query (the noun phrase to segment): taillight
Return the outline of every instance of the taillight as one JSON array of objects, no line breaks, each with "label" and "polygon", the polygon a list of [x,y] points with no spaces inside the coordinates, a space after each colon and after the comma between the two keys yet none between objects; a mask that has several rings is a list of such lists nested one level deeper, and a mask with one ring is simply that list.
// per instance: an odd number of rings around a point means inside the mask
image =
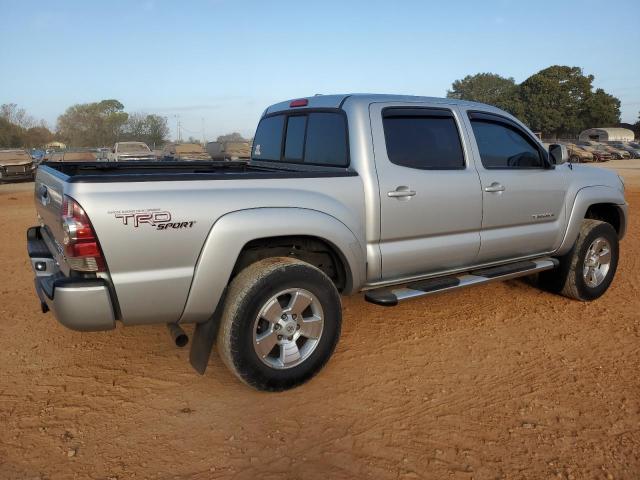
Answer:
[{"label": "taillight", "polygon": [[63,240],[66,258],[69,265],[72,270],[87,272],[97,272],[105,270],[105,264],[97,237],[87,215],[80,205],[72,198],[65,196],[62,207],[62,225],[64,233]]}]

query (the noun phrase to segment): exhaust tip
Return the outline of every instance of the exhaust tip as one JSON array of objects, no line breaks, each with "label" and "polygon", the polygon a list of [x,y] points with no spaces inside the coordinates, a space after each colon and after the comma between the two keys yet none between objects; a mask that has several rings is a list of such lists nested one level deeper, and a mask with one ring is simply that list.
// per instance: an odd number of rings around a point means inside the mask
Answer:
[{"label": "exhaust tip", "polygon": [[171,323],[166,325],[168,329],[171,337],[175,345],[180,348],[184,347],[188,344],[189,340],[188,336],[184,330],[177,324]]}]

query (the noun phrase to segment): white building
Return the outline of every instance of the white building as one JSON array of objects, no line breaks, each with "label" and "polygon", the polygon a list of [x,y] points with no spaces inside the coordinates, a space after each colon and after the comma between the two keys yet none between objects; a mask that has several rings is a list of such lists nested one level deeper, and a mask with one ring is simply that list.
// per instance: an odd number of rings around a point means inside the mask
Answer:
[{"label": "white building", "polygon": [[598,142],[617,141],[622,141],[626,142],[634,140],[634,132],[631,130],[623,128],[591,128],[581,132],[579,136],[579,141],[589,141],[589,140]]}]

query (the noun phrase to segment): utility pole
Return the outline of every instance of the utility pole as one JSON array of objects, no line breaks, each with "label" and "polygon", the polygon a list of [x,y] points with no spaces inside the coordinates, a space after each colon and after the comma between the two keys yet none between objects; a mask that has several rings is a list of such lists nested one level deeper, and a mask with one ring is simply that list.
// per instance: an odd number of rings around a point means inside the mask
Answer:
[{"label": "utility pole", "polygon": [[202,144],[204,147],[205,143],[205,124],[204,117],[201,118],[202,132]]},{"label": "utility pole", "polygon": [[177,130],[177,139],[178,143],[181,143],[182,141],[181,126],[180,116],[181,115],[177,114],[173,116],[176,118],[177,124],[176,122]]}]

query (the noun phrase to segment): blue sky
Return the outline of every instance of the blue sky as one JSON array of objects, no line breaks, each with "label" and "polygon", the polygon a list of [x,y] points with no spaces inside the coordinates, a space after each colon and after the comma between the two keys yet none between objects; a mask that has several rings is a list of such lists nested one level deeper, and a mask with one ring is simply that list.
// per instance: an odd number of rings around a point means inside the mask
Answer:
[{"label": "blue sky", "polygon": [[15,102],[54,127],[57,116],[72,104],[117,98],[129,112],[139,111],[167,116],[174,133],[178,114],[186,136],[200,137],[203,125],[208,139],[233,130],[250,136],[264,107],[279,100],[322,93],[365,92],[444,96],[452,81],[477,72],[494,72],[521,81],[542,68],[555,64],[578,66],[596,77],[594,84],[622,99],[622,121],[636,122],[640,108],[640,1],[549,1],[523,2],[504,0],[430,2],[426,1],[224,1],[58,1],[0,0],[0,103]]}]

